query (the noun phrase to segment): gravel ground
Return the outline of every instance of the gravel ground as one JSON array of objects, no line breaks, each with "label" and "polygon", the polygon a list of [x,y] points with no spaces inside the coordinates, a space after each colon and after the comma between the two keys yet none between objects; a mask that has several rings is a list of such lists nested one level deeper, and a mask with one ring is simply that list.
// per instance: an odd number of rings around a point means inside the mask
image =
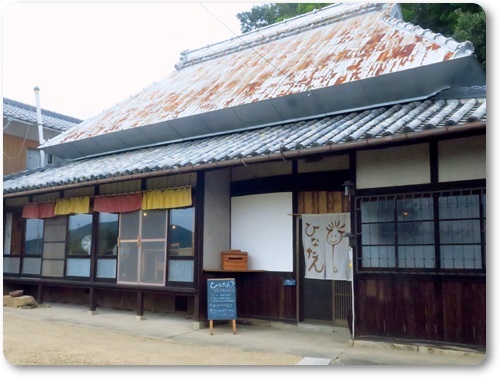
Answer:
[{"label": "gravel ground", "polygon": [[245,365],[296,365],[302,357],[287,354],[244,351],[240,349],[211,346],[202,346],[182,344],[167,340],[161,340],[124,334],[117,332],[57,323],[46,320],[27,319],[3,314],[3,347],[5,360],[11,365],[51,365],[90,365],[94,366],[109,365]]},{"label": "gravel ground", "polygon": [[[301,333],[259,328],[252,329],[240,324],[237,341],[226,337],[232,336],[229,325],[216,327],[214,337],[208,334],[208,330],[192,331],[192,325],[181,318],[171,318],[168,322],[149,314],[145,322],[134,320],[133,313],[109,312],[103,309],[97,316],[92,316],[83,308],[59,306],[34,309],[14,309],[4,306],[3,319],[3,336],[4,368],[9,372],[6,378],[47,374],[53,379],[55,374],[64,374],[64,379],[75,379],[76,368],[86,371],[98,368],[100,373],[109,373],[109,369],[118,370],[120,377],[128,375],[136,379],[138,375],[137,370],[147,369],[148,377],[155,369],[163,379],[173,370],[211,376],[220,379],[226,374],[232,379],[236,376],[235,370],[253,371],[257,375],[282,373],[304,376],[304,371],[296,366],[306,364],[324,366],[313,368],[315,377],[325,374],[331,377],[332,372],[325,369],[325,363],[304,363],[304,359],[319,359],[326,350],[330,366],[358,366],[359,370],[367,365],[390,366],[392,372],[396,367],[427,366],[435,373],[437,364],[444,367],[456,379],[460,374],[469,371],[457,366],[478,365],[489,370],[494,359],[484,361],[484,355],[458,352],[441,352],[425,353],[366,346],[358,341],[353,347],[348,347],[341,334],[332,340],[332,336],[311,332]],[[408,377],[407,368],[403,373]]]}]

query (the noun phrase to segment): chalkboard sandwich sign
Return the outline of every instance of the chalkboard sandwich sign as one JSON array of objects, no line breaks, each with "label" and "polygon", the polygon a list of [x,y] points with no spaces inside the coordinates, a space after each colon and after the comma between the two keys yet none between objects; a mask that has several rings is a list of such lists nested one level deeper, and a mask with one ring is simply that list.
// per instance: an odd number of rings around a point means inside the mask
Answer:
[{"label": "chalkboard sandwich sign", "polygon": [[236,297],[236,282],[234,278],[223,278],[219,279],[207,279],[207,308],[208,318],[210,325],[210,334],[213,334],[213,320],[232,320],[233,334],[236,334],[236,320],[237,316]]}]

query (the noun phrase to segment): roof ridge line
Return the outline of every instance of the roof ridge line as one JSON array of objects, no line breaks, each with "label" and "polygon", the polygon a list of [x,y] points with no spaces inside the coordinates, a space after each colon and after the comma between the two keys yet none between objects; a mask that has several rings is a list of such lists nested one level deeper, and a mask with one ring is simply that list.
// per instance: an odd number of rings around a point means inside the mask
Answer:
[{"label": "roof ridge line", "polygon": [[[383,9],[384,3],[372,3],[360,4],[358,8],[354,10],[347,9],[345,11],[309,21],[292,27],[283,31],[278,30],[274,33],[268,32],[267,34],[264,29],[277,29],[293,20],[298,20],[341,5],[346,3],[338,3],[291,18],[238,36],[233,37],[227,40],[193,50],[184,50],[178,63],[173,67],[178,70],[227,55],[244,49],[248,49],[306,31],[321,27],[328,24],[344,20],[358,15],[362,12],[366,12]],[[218,45],[223,45],[228,43],[232,43],[228,47],[217,50],[210,54],[202,55],[189,59],[188,54],[199,52],[204,49],[213,48]],[[239,39],[242,42],[239,44],[232,42]],[[251,39],[247,42],[243,39]],[[255,38],[246,38],[256,36]],[[346,4],[351,5],[351,3]]]},{"label": "roof ridge line", "polygon": [[454,52],[453,58],[461,57],[472,54],[474,51],[474,47],[471,41],[458,42],[454,38],[445,36],[440,33],[436,33],[429,29],[425,29],[420,26],[387,14],[382,17],[382,21],[396,28],[405,32],[413,33],[413,34],[434,42],[438,44],[442,47],[447,48]]},{"label": "roof ridge line", "polygon": [[[42,108],[41,109],[42,115],[50,116],[65,121],[81,123],[83,120],[70,116],[69,116],[56,112]],[[31,111],[37,113],[37,107],[29,104],[28,104],[15,100],[9,98],[3,97],[3,103],[13,106],[25,109],[26,110]]]}]

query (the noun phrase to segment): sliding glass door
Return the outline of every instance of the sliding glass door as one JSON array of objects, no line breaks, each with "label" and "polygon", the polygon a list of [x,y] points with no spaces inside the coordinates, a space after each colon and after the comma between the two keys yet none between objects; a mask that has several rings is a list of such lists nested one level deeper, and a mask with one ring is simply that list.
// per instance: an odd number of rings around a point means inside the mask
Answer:
[{"label": "sliding glass door", "polygon": [[127,284],[165,285],[166,255],[167,223],[167,210],[147,210],[120,214],[118,272],[118,283]]}]

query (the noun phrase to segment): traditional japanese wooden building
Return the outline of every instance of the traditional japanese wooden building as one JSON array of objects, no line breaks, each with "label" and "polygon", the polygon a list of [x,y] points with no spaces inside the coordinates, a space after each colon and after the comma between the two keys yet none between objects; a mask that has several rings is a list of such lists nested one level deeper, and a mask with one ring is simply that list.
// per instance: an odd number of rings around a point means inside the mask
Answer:
[{"label": "traditional japanese wooden building", "polygon": [[[486,80],[469,42],[460,43],[403,21],[398,4],[347,3],[334,5],[214,45],[183,53],[176,69],[169,76],[44,144],[43,150],[64,160],[38,169],[4,176],[4,292],[20,288],[40,301],[61,301],[88,305],[89,309],[108,307],[183,314],[201,322],[207,320],[207,279],[235,277],[237,285],[238,317],[294,323],[312,322],[346,326],[354,313],[354,338],[376,337],[486,347]],[[313,279],[304,275],[312,266],[303,247],[303,215],[349,213],[349,232],[344,233],[352,249],[352,280]],[[248,252],[247,271],[221,271],[221,252],[232,250]]]}]

